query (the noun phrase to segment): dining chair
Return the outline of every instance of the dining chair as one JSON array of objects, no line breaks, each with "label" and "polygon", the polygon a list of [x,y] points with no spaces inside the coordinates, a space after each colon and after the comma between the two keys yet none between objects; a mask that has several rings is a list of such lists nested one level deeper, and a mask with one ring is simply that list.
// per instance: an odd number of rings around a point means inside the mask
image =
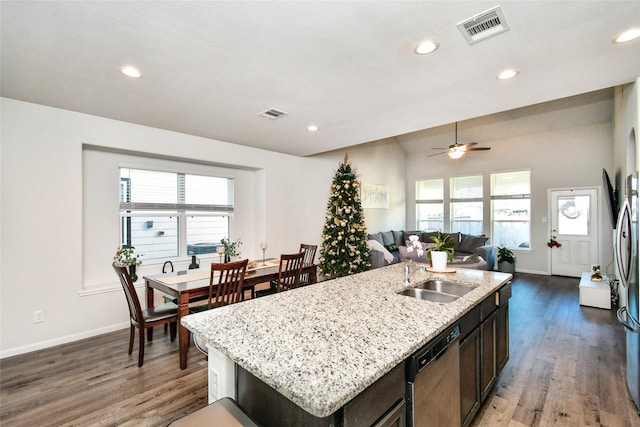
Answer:
[{"label": "dining chair", "polygon": [[212,263],[210,276],[208,301],[207,303],[189,308],[191,312],[198,312],[236,303],[242,300],[243,283],[248,263],[248,258],[244,260],[226,263]]},{"label": "dining chair", "polygon": [[[305,253],[302,262],[302,266],[308,265],[313,263],[315,259],[315,254],[317,249],[317,245],[300,244],[300,251]],[[305,286],[309,284],[310,280],[310,273],[305,273],[300,275],[300,286]]]},{"label": "dining chair", "polygon": [[[112,266],[118,276],[123,288],[128,303],[130,318],[130,332],[129,349],[128,354],[132,354],[135,333],[135,329],[139,328],[139,344],[138,367],[143,367],[145,343],[145,331],[151,328],[168,323],[170,327],[170,337],[172,342],[176,338],[178,314],[178,306],[173,303],[167,303],[148,309],[142,309],[141,305],[132,280],[126,267],[121,267],[114,262]],[[149,334],[149,342],[153,339]]]},{"label": "dining chair", "polygon": [[[249,259],[226,263],[212,263],[210,276],[208,302],[209,303],[190,307],[190,313],[196,313],[228,305],[237,303],[242,301],[243,285],[244,279]],[[193,339],[195,347],[204,354],[208,356],[208,350],[205,343],[198,336],[194,334]]]},{"label": "dining chair", "polygon": [[293,289],[299,287],[302,263],[305,253],[302,251],[295,254],[282,254],[280,258],[278,279],[274,285],[273,281],[269,288],[255,292],[256,297],[260,297]]}]

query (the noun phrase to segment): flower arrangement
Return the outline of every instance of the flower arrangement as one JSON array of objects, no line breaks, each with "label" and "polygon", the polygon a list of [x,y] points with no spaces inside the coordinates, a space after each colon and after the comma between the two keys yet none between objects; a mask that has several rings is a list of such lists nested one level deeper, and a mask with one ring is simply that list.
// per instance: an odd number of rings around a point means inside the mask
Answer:
[{"label": "flower arrangement", "polygon": [[410,236],[409,237],[409,242],[407,245],[407,252],[411,253],[415,250],[418,257],[422,257],[424,253],[424,250],[422,244],[419,240],[419,237],[416,235],[412,235]]},{"label": "flower arrangement", "polygon": [[238,239],[232,243],[229,239],[223,238],[222,237],[221,242],[224,248],[224,252],[226,256],[231,257],[240,256],[241,252],[240,251],[240,247],[242,244],[242,240]]},{"label": "flower arrangement", "polygon": [[142,261],[140,260],[141,254],[134,254],[135,249],[134,245],[126,248],[120,247],[118,248],[114,257],[114,260],[118,266],[123,267],[137,266],[141,265]]}]

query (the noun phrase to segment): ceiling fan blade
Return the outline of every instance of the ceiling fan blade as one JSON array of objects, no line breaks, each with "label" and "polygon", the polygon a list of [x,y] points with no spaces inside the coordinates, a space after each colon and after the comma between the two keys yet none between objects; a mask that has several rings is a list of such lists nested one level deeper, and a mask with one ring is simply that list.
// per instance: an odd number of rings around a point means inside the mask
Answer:
[{"label": "ceiling fan blade", "polygon": [[467,151],[487,151],[491,149],[490,147],[479,147],[475,148],[468,148]]},{"label": "ceiling fan blade", "polygon": [[440,155],[448,153],[448,149],[447,151],[444,151],[430,155],[425,156],[427,157],[431,157]]}]

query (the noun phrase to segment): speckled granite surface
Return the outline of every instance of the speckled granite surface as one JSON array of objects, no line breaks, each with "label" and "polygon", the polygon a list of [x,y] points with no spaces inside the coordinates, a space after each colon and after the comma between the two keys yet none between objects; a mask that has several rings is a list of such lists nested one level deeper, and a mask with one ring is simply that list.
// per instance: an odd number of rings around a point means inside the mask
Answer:
[{"label": "speckled granite surface", "polygon": [[454,302],[444,304],[425,301],[397,294],[403,288],[403,263],[351,276],[184,317],[181,323],[251,373],[275,389],[308,412],[318,417],[324,417],[332,414],[450,325],[510,278],[509,274],[460,269],[454,273],[440,274],[418,271],[411,278],[412,286],[431,277],[441,277],[470,284],[476,288]]}]

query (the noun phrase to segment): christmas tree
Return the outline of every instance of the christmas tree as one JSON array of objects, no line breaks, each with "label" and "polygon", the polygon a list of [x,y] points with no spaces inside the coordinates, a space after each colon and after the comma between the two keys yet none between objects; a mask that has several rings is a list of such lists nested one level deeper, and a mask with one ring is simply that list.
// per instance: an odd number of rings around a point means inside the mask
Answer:
[{"label": "christmas tree", "polygon": [[345,155],[345,159],[336,172],[331,187],[331,192],[327,207],[327,213],[323,233],[323,244],[320,251],[319,266],[320,272],[329,279],[350,275],[368,270],[371,266],[369,250],[367,244],[367,237],[359,191],[360,187],[356,174],[348,163],[348,155]]}]

